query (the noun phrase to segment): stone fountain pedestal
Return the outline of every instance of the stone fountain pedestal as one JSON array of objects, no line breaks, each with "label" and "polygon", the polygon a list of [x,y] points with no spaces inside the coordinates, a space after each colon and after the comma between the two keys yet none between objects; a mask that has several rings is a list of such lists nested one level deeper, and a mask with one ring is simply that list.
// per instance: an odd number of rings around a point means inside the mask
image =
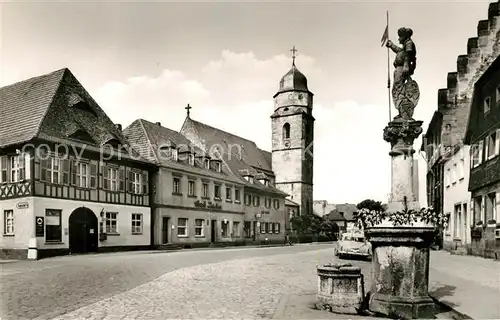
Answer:
[{"label": "stone fountain pedestal", "polygon": [[[428,294],[429,268],[429,259],[430,247],[436,232],[436,227],[420,222],[412,225],[406,224],[395,226],[393,222],[386,220],[381,223],[365,229],[366,238],[371,242],[373,254],[372,267],[372,281],[370,292],[369,310],[389,316],[406,319],[432,317],[435,306],[433,301]],[[397,120],[389,123],[384,132],[384,140],[391,143],[392,175],[391,195],[388,205],[387,212],[391,213],[405,210],[419,210],[420,208],[415,196],[417,190],[413,190],[413,155],[415,151],[413,147],[413,142],[422,132],[422,121],[406,120]]]}]

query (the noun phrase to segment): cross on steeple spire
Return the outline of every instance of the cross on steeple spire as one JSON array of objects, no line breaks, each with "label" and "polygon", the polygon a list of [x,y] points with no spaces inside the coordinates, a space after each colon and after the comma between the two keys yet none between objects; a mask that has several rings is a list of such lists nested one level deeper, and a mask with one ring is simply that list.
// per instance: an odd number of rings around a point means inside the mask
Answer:
[{"label": "cross on steeple spire", "polygon": [[192,107],[191,108],[190,104],[186,104],[188,105],[184,108],[187,110],[187,117],[191,116],[190,115],[190,110]]},{"label": "cross on steeple spire", "polygon": [[295,61],[297,49],[295,47],[294,45],[292,49],[289,50],[292,52],[292,65],[295,66]]}]

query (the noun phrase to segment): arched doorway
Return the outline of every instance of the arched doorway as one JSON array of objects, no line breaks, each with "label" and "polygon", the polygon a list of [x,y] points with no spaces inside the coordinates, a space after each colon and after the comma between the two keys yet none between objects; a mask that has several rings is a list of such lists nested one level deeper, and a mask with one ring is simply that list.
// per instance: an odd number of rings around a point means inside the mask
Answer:
[{"label": "arched doorway", "polygon": [[70,253],[76,253],[97,252],[98,246],[98,219],[91,209],[81,207],[74,210],[69,217],[69,249]]}]

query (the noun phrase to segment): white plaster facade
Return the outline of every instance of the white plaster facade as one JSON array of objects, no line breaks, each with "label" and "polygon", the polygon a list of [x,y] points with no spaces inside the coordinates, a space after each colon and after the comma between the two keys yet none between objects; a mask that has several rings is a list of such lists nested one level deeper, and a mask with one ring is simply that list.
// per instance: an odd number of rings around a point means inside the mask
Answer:
[{"label": "white plaster facade", "polygon": [[455,154],[450,156],[444,164],[444,190],[443,203],[444,213],[450,215],[449,224],[444,233],[444,246],[449,249],[453,250],[460,246],[468,245],[471,243],[470,234],[470,228],[472,221],[471,208],[470,204],[471,194],[468,190],[470,171],[470,153],[469,155],[470,146],[464,145]]},{"label": "white plaster facade", "polygon": [[[51,242],[46,242],[46,234],[44,231],[44,237],[36,237],[38,249],[69,249],[69,218],[72,212],[78,208],[85,207],[93,211],[100,222],[101,220],[100,211],[117,213],[117,234],[107,233],[107,240],[99,240],[98,247],[144,246],[150,246],[150,225],[151,209],[147,207],[121,205],[93,202],[78,201],[40,197],[28,197],[26,198],[20,198],[4,200],[0,200],[0,223],[3,227],[2,234],[0,238],[0,247],[8,249],[28,249],[29,238],[35,238],[35,231],[36,217],[44,217],[44,229],[47,223],[46,210],[49,209],[61,210],[61,241]],[[5,212],[12,209],[14,218],[14,230],[13,234],[6,234],[5,225]],[[132,214],[142,214],[142,233],[136,233],[132,234]],[[93,232],[99,232],[99,229]]]}]

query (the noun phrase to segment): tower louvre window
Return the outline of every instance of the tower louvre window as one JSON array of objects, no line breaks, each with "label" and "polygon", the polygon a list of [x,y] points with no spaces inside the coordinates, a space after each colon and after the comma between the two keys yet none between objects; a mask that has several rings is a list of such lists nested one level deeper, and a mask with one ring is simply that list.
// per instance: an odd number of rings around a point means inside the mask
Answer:
[{"label": "tower louvre window", "polygon": [[283,126],[283,139],[286,140],[290,139],[290,125],[289,123],[285,123]]}]

